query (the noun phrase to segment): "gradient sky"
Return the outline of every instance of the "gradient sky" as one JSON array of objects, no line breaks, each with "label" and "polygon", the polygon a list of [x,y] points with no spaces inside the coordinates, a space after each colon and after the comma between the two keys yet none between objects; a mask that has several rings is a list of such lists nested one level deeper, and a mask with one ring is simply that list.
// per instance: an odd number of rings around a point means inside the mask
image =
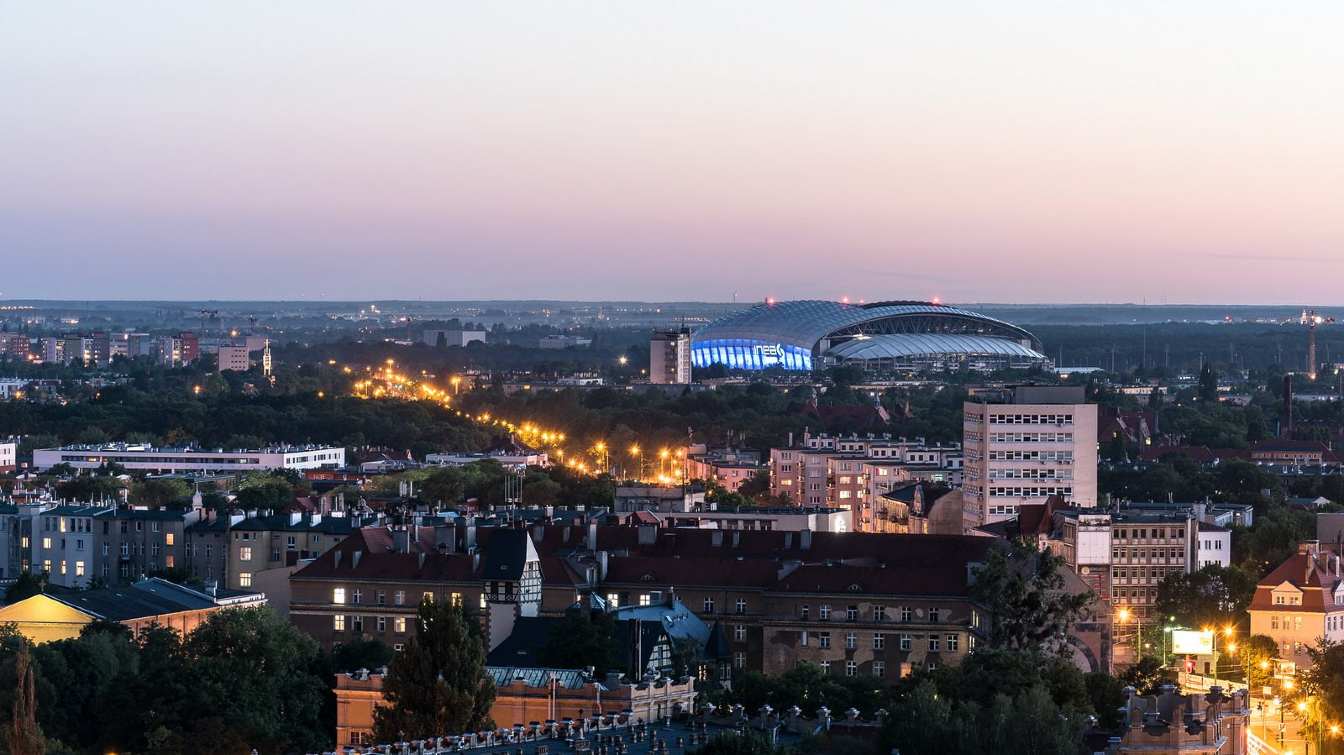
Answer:
[{"label": "gradient sky", "polygon": [[726,300],[814,296],[1016,302],[1109,301],[1339,304],[1344,266],[1344,4],[1333,2],[785,2],[300,2],[86,2],[0,0],[0,294],[8,298],[609,298]]}]

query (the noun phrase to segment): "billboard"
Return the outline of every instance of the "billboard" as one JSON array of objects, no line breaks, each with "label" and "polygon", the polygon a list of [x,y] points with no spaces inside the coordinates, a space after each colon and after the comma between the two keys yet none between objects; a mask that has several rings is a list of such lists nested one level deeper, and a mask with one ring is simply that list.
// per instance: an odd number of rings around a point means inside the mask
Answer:
[{"label": "billboard", "polygon": [[1212,655],[1214,634],[1212,631],[1174,630],[1170,633],[1172,637],[1172,653],[1178,655],[1186,654],[1201,655]]}]

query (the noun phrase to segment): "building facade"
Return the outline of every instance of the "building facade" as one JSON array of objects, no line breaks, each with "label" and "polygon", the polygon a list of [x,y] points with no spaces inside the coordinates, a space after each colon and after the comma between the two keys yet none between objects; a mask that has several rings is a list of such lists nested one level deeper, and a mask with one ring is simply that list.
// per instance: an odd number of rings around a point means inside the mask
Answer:
[{"label": "building facade", "polygon": [[1077,507],[1097,506],[1097,405],[1085,403],[1083,387],[1046,387],[1018,387],[1011,392],[1006,403],[967,401],[964,405],[963,449],[965,454],[964,483],[965,509],[969,528],[1013,518],[1023,503],[1039,503],[1049,496],[1058,496]]},{"label": "building facade", "polygon": [[66,464],[76,469],[97,469],[105,464],[114,463],[128,470],[158,473],[194,472],[201,473],[243,473],[253,471],[284,469],[303,470],[307,469],[340,468],[345,466],[345,447],[311,446],[274,447],[256,450],[210,451],[193,448],[158,448],[146,445],[121,443],[96,446],[70,446],[34,450],[34,468],[43,471],[59,464]]},{"label": "building facade", "polygon": [[657,384],[689,384],[691,380],[691,336],[687,329],[676,331],[661,331],[654,334],[650,342],[650,351],[649,382]]}]

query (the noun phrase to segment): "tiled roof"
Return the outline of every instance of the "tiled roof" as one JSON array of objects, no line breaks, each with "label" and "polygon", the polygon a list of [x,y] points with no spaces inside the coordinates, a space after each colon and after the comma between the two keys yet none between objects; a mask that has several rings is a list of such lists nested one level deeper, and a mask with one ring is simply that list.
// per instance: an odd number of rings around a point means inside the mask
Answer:
[{"label": "tiled roof", "polygon": [[1344,609],[1344,603],[1336,602],[1333,595],[1341,580],[1331,568],[1337,568],[1337,557],[1327,552],[1321,553],[1319,557],[1300,552],[1290,557],[1282,564],[1259,581],[1250,606],[1251,610],[1276,610],[1273,600],[1273,590],[1286,582],[1302,591],[1301,606],[1293,605],[1291,610],[1321,612]]}]

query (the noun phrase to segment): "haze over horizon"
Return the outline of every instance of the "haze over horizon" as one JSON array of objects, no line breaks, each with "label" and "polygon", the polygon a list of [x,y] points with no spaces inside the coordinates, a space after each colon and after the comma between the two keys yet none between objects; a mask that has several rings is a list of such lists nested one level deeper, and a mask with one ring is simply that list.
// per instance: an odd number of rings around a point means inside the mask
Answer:
[{"label": "haze over horizon", "polygon": [[179,4],[9,3],[0,17],[0,255],[8,264],[0,288],[4,299],[530,299],[746,301],[774,298],[939,298],[951,302],[1130,302],[1208,304],[1331,304],[1343,270],[1344,100],[1337,93],[1344,52],[1337,39],[1344,6],[1322,2],[1270,5],[1198,1],[1186,3],[965,3],[954,8],[908,3],[757,3],[453,5],[411,1],[394,7],[338,2]]}]

